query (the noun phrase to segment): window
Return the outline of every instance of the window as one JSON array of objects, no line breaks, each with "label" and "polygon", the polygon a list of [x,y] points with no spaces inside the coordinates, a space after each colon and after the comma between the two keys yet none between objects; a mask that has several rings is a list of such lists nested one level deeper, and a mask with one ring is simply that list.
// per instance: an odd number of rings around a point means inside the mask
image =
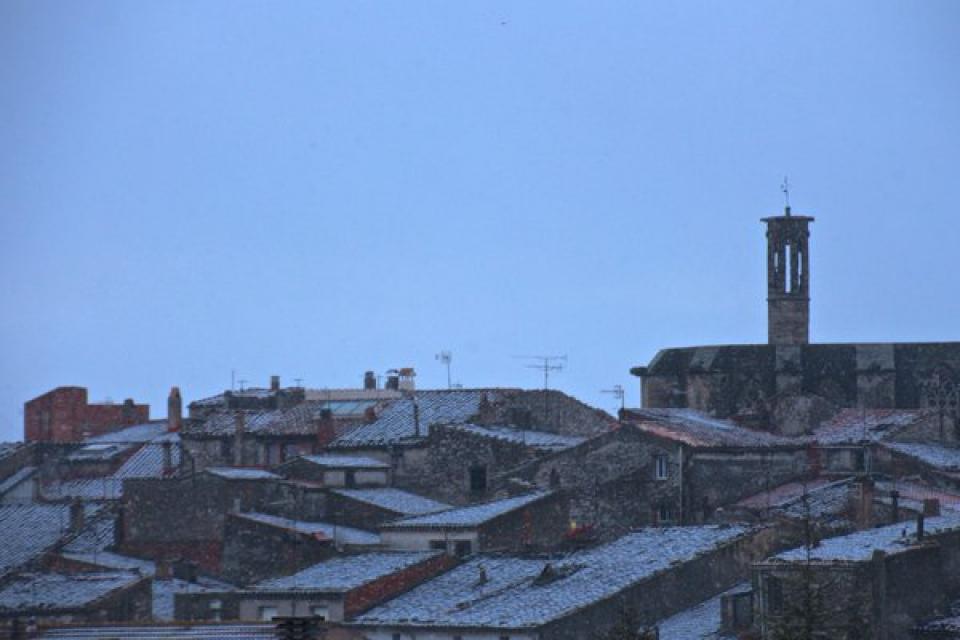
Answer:
[{"label": "window", "polygon": [[212,621],[218,622],[222,620],[222,601],[218,599],[214,599],[209,602],[210,616]]},{"label": "window", "polygon": [[457,557],[464,557],[472,553],[472,543],[469,541],[457,541],[455,544],[455,553]]},{"label": "window", "polygon": [[352,488],[356,486],[356,477],[354,471],[350,470],[351,471],[346,471],[345,476],[345,487]]},{"label": "window", "polygon": [[393,633],[395,634],[392,634],[392,640],[401,640],[401,634],[397,633]]},{"label": "window", "polygon": [[278,616],[278,611],[277,607],[273,606],[261,606],[258,610],[258,619],[261,621],[270,621]]},{"label": "window", "polygon": [[664,480],[668,478],[668,456],[664,455],[657,455],[655,458],[655,478],[658,480]]},{"label": "window", "polygon": [[445,551],[447,547],[445,540],[431,540],[429,543],[429,548],[432,550],[436,550]]},{"label": "window", "polygon": [[311,606],[310,611],[312,616],[319,619],[324,621],[328,620],[329,616],[329,611],[327,606]]},{"label": "window", "polygon": [[487,469],[485,465],[477,465],[479,466],[474,466],[469,469],[469,485],[471,493],[482,493],[486,491],[487,487]]},{"label": "window", "polygon": [[662,504],[658,507],[657,513],[657,517],[658,523],[663,523],[672,521],[672,511],[669,506],[670,505]]}]

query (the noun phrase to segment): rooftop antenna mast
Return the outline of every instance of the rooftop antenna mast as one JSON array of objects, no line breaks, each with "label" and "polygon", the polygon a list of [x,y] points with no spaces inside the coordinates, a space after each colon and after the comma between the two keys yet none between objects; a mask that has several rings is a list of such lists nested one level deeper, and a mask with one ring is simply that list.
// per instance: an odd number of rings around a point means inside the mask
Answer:
[{"label": "rooftop antenna mast", "polygon": [[625,409],[625,391],[623,385],[617,384],[610,389],[601,390],[601,393],[605,393],[613,395],[615,399],[620,400],[620,409],[623,410]]},{"label": "rooftop antenna mast", "polygon": [[520,359],[539,361],[535,364],[531,363],[524,365],[525,367],[539,370],[543,372],[544,380],[544,423],[548,422],[549,418],[549,380],[551,372],[559,372],[563,370],[567,359],[567,355],[553,356],[549,355],[545,356],[539,355],[522,355],[513,357]]},{"label": "rooftop antenna mast", "polygon": [[784,194],[785,200],[785,214],[789,217],[791,210],[790,206],[789,193],[790,187],[788,179],[788,176],[785,176],[781,185],[781,189]]},{"label": "rooftop antenna mast", "polygon": [[447,388],[452,389],[451,368],[452,356],[452,352],[447,350],[443,350],[435,355],[435,359],[439,361],[446,367],[447,381]]}]

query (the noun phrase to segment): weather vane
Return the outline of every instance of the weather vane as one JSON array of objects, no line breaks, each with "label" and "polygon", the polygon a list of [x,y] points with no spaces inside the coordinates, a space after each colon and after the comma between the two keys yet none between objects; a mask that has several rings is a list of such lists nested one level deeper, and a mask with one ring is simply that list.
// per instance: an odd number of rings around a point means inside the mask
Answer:
[{"label": "weather vane", "polygon": [[790,187],[787,176],[785,176],[782,184],[781,185],[781,189],[784,194],[785,200],[785,210],[789,216],[790,209],[789,192]]}]

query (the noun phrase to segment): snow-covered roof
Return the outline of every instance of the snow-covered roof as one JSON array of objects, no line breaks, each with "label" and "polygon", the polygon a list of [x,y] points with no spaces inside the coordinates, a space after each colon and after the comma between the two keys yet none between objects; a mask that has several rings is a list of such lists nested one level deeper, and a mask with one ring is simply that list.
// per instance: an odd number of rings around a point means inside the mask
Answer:
[{"label": "snow-covered roof", "polygon": [[821,425],[813,434],[812,439],[822,445],[853,444],[865,441],[875,442],[883,440],[911,425],[930,417],[930,411],[902,409],[855,409],[850,408],[842,410]]},{"label": "snow-covered roof", "polygon": [[[174,617],[174,596],[179,593],[194,593],[231,591],[235,589],[234,585],[201,575],[197,577],[196,583],[174,578],[154,580],[152,584],[152,614],[155,621],[172,621]],[[152,577],[156,576],[156,562],[110,552],[99,551],[90,553],[62,553],[63,558],[96,566],[109,570],[119,570],[138,573],[143,576]]]},{"label": "snow-covered roof", "polygon": [[524,507],[552,495],[551,491],[536,491],[524,495],[468,506],[397,520],[381,525],[383,529],[459,528],[479,526],[505,514]]},{"label": "snow-covered roof", "polygon": [[108,626],[56,627],[47,629],[42,632],[41,638],[52,640],[102,640],[106,638],[113,640],[276,640],[275,623],[194,624],[180,624],[172,625]]},{"label": "snow-covered roof", "polygon": [[336,469],[389,469],[390,465],[370,457],[329,454],[318,454],[314,455],[303,456],[302,459],[320,467]]},{"label": "snow-covered roof", "polygon": [[335,558],[312,566],[290,576],[265,580],[253,586],[252,590],[263,591],[309,591],[335,593],[348,591],[438,556],[441,552],[376,552]]},{"label": "snow-covered roof", "polygon": [[[242,410],[245,432],[250,434],[279,435],[310,435],[316,433],[318,421],[322,418],[324,410],[330,410],[333,417],[345,420],[361,418],[367,409],[378,405],[379,401],[371,400],[361,401],[306,401],[295,406],[281,409]],[[236,432],[238,411],[231,410],[214,412],[198,423],[191,423],[184,433],[193,436],[214,436],[231,435]]]},{"label": "snow-covered roof", "polygon": [[0,482],[0,496],[8,492],[16,487],[23,482],[31,478],[36,473],[37,468],[32,466],[28,466],[20,469],[9,476]]},{"label": "snow-covered roof", "polygon": [[257,512],[234,514],[239,517],[270,526],[286,529],[308,535],[318,535],[342,544],[362,546],[372,546],[380,544],[380,539],[378,534],[358,529],[326,522],[315,522],[295,520]]},{"label": "snow-covered roof", "polygon": [[203,470],[209,474],[222,478],[230,480],[269,480],[282,479],[278,475],[263,469],[251,468],[229,467],[209,467]]},{"label": "snow-covered roof", "polygon": [[516,429],[508,426],[486,426],[467,423],[449,425],[448,428],[459,430],[477,436],[522,445],[536,449],[551,451],[559,451],[573,447],[583,442],[588,438],[576,436],[568,436],[542,431]]},{"label": "snow-covered roof", "polygon": [[916,459],[928,465],[944,471],[955,471],[960,470],[960,449],[936,444],[895,442],[884,442],[882,446],[899,453]]},{"label": "snow-covered roof", "polygon": [[420,515],[450,509],[451,505],[437,501],[399,489],[386,487],[379,487],[375,488],[351,489],[336,489],[331,492],[360,502],[364,502],[395,513],[405,515]]},{"label": "snow-covered roof", "polygon": [[86,518],[85,523],[81,531],[62,547],[62,552],[77,554],[94,554],[102,552],[109,547],[115,545],[115,539],[117,515],[109,510],[105,509]]},{"label": "snow-covered roof", "polygon": [[644,529],[627,535],[609,544],[562,556],[540,558],[481,555],[357,617],[354,624],[361,626],[524,629],[538,627],[605,599],[659,572],[713,550],[745,534],[748,529],[737,526],[701,526]]},{"label": "snow-covered roof", "polygon": [[23,442],[0,442],[0,460],[2,460],[13,455],[14,455],[29,445]]},{"label": "snow-covered roof", "polygon": [[167,431],[168,424],[166,420],[156,420],[89,437],[84,439],[85,445],[106,444],[135,444],[147,442],[164,435]]},{"label": "snow-covered roof", "polygon": [[164,448],[169,446],[171,467],[175,469],[179,467],[181,455],[181,448],[178,434],[173,433],[164,435],[146,443],[128,459],[124,463],[111,477],[118,479],[145,478],[160,478],[165,477],[164,468]]},{"label": "snow-covered roof", "polygon": [[659,634],[659,640],[724,640],[736,637],[732,633],[728,635],[721,632],[721,600],[723,596],[748,591],[750,587],[750,582],[744,582],[695,606],[685,610],[657,623]]},{"label": "snow-covered roof", "polygon": [[[817,561],[862,561],[869,560],[875,551],[880,550],[889,554],[905,550],[916,543],[916,522],[904,522],[883,527],[861,531],[847,535],[824,539],[815,547],[810,550],[811,559]],[[947,515],[927,518],[924,527],[926,537],[942,532],[960,528],[960,514],[952,512]],[[805,561],[806,551],[803,546],[776,555],[773,560],[794,562]]]},{"label": "snow-covered roof", "polygon": [[[0,506],[0,535],[3,539],[0,543],[0,577],[33,560],[55,545],[69,533],[70,507],[65,504],[29,504],[21,505]],[[87,510],[88,515],[94,510]]]},{"label": "snow-covered roof", "polygon": [[690,409],[629,409],[626,413],[626,419],[639,430],[662,438],[679,442],[694,447],[743,447],[747,448],[781,446],[802,446],[797,440],[773,435],[769,433],[744,428],[730,421],[711,417],[698,411]]},{"label": "snow-covered roof", "polygon": [[53,482],[41,485],[41,495],[48,500],[64,500],[77,499],[85,501],[97,501],[118,500],[122,498],[122,480],[108,476]]},{"label": "snow-covered roof", "polygon": [[21,574],[7,581],[0,589],[0,611],[21,612],[32,610],[63,611],[86,607],[115,591],[129,587],[143,578],[139,573],[126,571],[110,571],[108,572],[92,572],[68,575],[55,573]]},{"label": "snow-covered roof", "polygon": [[336,439],[331,446],[340,447],[383,446],[388,444],[414,441],[427,436],[431,425],[467,422],[477,414],[484,398],[492,401],[501,394],[501,390],[468,389],[456,390],[432,390],[418,391],[388,405],[374,422],[362,426]]}]

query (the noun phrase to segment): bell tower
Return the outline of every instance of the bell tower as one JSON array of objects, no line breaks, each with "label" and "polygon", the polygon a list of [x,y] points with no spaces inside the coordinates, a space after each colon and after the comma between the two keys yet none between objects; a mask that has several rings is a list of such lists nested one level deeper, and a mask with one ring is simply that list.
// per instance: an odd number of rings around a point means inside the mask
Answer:
[{"label": "bell tower", "polygon": [[791,215],[790,205],[786,205],[783,216],[766,217],[761,220],[767,225],[768,321],[768,342],[772,345],[800,345],[809,343],[810,270],[809,265],[809,224],[814,221],[813,217]]}]

